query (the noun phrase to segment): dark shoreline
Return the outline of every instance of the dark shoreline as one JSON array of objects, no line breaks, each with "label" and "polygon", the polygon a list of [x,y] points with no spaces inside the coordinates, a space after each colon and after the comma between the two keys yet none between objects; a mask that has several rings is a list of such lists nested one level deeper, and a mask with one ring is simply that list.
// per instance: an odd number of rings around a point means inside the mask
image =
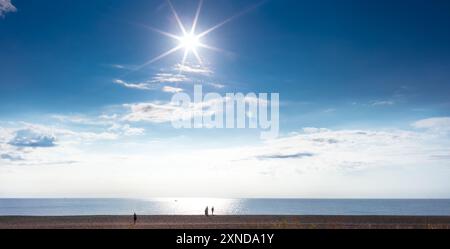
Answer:
[{"label": "dark shoreline", "polygon": [[450,229],[450,216],[338,216],[334,216],[318,215],[314,216],[274,215],[229,215],[211,216],[207,217],[198,215],[156,215],[138,216],[138,221],[136,225],[133,224],[132,216],[127,216],[113,215],[111,216],[0,216],[0,229]]}]

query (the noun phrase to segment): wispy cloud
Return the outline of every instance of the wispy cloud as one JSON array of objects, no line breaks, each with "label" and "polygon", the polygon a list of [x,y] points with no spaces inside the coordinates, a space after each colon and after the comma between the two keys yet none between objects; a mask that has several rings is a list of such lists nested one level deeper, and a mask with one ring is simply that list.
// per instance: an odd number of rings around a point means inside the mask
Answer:
[{"label": "wispy cloud", "polygon": [[211,82],[210,83],[206,83],[206,84],[215,88],[220,89],[224,88],[225,86],[224,84]]},{"label": "wispy cloud", "polygon": [[111,64],[106,66],[114,68],[116,69],[125,70],[130,70],[130,71],[134,70],[139,66],[134,65],[130,65],[116,64]]},{"label": "wispy cloud", "polygon": [[132,127],[128,124],[120,125],[122,124],[115,124],[108,128],[108,131],[111,131],[122,135],[129,136],[133,136],[142,135],[145,133],[145,129],[141,128],[136,128]]},{"label": "wispy cloud", "polygon": [[152,78],[151,82],[154,83],[179,83],[189,81],[190,79],[186,76],[182,74],[168,73],[158,73]]},{"label": "wispy cloud", "polygon": [[[115,79],[113,83],[123,86],[123,87],[140,90],[153,90],[160,89],[164,92],[175,93],[183,91],[183,89],[178,87],[167,85],[170,84],[193,83],[198,80],[202,82],[201,84],[218,89],[224,88],[225,85],[206,78],[204,77],[209,77],[213,74],[212,70],[203,65],[187,64],[177,64],[172,67],[162,69],[151,77],[136,83],[132,82],[128,82],[122,79]],[[122,65],[113,65],[115,68],[126,69],[126,67]]]},{"label": "wispy cloud", "polygon": [[183,72],[187,73],[198,74],[209,75],[213,73],[213,71],[205,66],[200,65],[176,64],[173,69],[175,71]]},{"label": "wispy cloud", "polygon": [[16,7],[11,3],[11,0],[0,0],[0,17],[4,17],[6,13],[13,12],[17,11]]},{"label": "wispy cloud", "polygon": [[300,153],[288,154],[279,154],[261,155],[257,156],[257,158],[262,160],[271,159],[283,159],[298,158],[311,157],[315,155],[313,153],[301,152]]},{"label": "wispy cloud", "polygon": [[114,139],[120,136],[128,136],[143,135],[146,131],[142,128],[138,128],[132,127],[128,124],[120,122],[118,114],[113,114],[109,115],[103,114],[99,116],[90,117],[81,115],[53,115],[51,116],[61,122],[66,123],[86,126],[90,127],[94,126],[96,128],[100,126],[104,128],[105,132],[96,135],[87,133],[81,133],[86,137],[90,137],[103,136],[108,139]]},{"label": "wispy cloud", "polygon": [[124,87],[133,89],[144,90],[150,90],[154,89],[151,84],[147,83],[129,83],[119,79],[117,79],[113,81],[113,83],[124,86]]},{"label": "wispy cloud", "polygon": [[119,134],[114,133],[105,131],[94,132],[92,131],[80,131],[64,128],[53,126],[49,126],[37,124],[23,123],[19,125],[25,127],[22,129],[31,131],[33,133],[46,135],[48,137],[53,137],[55,141],[58,140],[58,144],[69,141],[69,142],[73,142],[77,141],[82,143],[85,142],[89,142],[101,140],[114,140],[118,138]]},{"label": "wispy cloud", "polygon": [[171,121],[175,112],[181,110],[179,106],[175,106],[174,104],[170,103],[165,104],[147,103],[140,103],[136,104],[127,104],[123,107],[129,108],[130,112],[122,118],[123,120],[133,122],[137,122],[144,121],[154,123],[163,123]]},{"label": "wispy cloud", "polygon": [[119,69],[125,69],[125,66],[118,64],[114,64],[112,65],[111,66],[111,67]]},{"label": "wispy cloud", "polygon": [[164,86],[162,89],[163,92],[174,93],[182,92],[184,90],[181,88],[174,87],[168,86]]},{"label": "wispy cloud", "polygon": [[165,92],[169,92],[174,93],[182,91],[182,89],[180,88],[169,86],[162,86],[162,85],[174,83],[185,83],[191,80],[185,75],[178,73],[164,72],[160,72],[155,75],[150,79],[141,82],[135,83],[127,82],[121,79],[117,79],[113,80],[113,83],[120,85],[127,88],[139,90],[153,90],[160,89]]},{"label": "wispy cloud", "polygon": [[56,115],[51,115],[50,117],[62,123],[67,123],[80,125],[97,126],[104,126],[113,124],[115,119],[117,118],[117,114],[109,115],[100,115],[98,118],[94,117],[90,117],[83,115],[64,115],[58,114]]},{"label": "wispy cloud", "polygon": [[325,113],[332,113],[336,112],[336,109],[334,108],[329,108],[322,111]]},{"label": "wispy cloud", "polygon": [[371,106],[391,106],[395,104],[396,102],[392,100],[379,100],[377,101],[373,101],[371,104]]},{"label": "wispy cloud", "polygon": [[[183,107],[171,102],[147,102],[122,105],[128,109],[128,113],[122,117],[122,121],[135,122],[163,123],[170,122],[173,120],[184,120],[193,118],[195,116],[210,116],[220,114],[222,113],[217,112],[225,110],[225,104],[235,100],[230,98],[226,97],[222,99],[209,99],[211,100],[196,103],[192,102],[187,106]],[[245,96],[243,100],[247,104],[258,104],[266,106],[270,103],[270,101],[251,96]],[[223,104],[223,110],[216,110],[214,107],[218,104]]]},{"label": "wispy cloud", "polygon": [[115,120],[119,117],[118,116],[117,114],[113,114],[109,115],[107,114],[103,114],[98,117],[101,120],[106,120],[108,121]]}]

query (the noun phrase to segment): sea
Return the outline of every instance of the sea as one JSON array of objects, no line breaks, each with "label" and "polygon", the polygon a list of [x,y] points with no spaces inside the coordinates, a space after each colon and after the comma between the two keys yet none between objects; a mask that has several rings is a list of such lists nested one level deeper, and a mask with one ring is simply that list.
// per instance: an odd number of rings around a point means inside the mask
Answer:
[{"label": "sea", "polygon": [[88,215],[129,215],[135,213],[142,215],[203,215],[206,207],[214,207],[215,214],[220,215],[402,215],[415,216],[419,215],[436,216],[450,216],[450,199],[226,199],[204,198],[167,198],[145,199],[93,199],[60,198],[56,199],[0,199],[0,216],[65,216]]}]

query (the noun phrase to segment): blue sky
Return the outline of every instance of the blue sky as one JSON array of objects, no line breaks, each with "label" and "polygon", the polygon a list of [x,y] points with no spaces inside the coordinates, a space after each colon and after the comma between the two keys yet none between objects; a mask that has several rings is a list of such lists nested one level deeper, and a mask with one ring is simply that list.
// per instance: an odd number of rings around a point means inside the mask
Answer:
[{"label": "blue sky", "polygon": [[[193,55],[188,56],[185,70],[177,70],[184,53],[179,51],[145,66],[141,65],[177,45],[176,41],[153,30],[157,29],[176,34],[181,33],[167,0],[140,0],[52,1],[0,0],[0,143],[2,151],[0,161],[0,196],[167,196],[172,195],[328,197],[450,197],[449,184],[450,146],[448,142],[450,127],[450,3],[446,1],[344,1],[204,0],[196,29],[201,32],[231,17],[236,17],[206,35],[201,41],[222,50],[216,51],[200,48],[201,65]],[[174,89],[192,94],[194,83],[202,83],[206,92],[280,92],[280,140],[260,141],[258,131],[221,129],[174,130],[169,123],[150,119],[156,113],[143,113],[138,104],[164,108],[170,100]],[[162,184],[171,182],[171,173],[187,168],[194,176],[179,177],[171,190],[146,192],[148,179],[158,176]],[[183,24],[189,27],[195,15],[199,1],[172,0]],[[230,186],[230,179],[241,175],[255,180],[238,186],[249,190],[241,192],[232,187],[202,192],[202,186],[217,181]],[[44,184],[34,189],[23,183],[24,179],[36,183],[55,177],[62,180],[60,191],[52,192],[53,186]],[[140,176],[129,176],[141,185],[131,186],[120,175],[130,170]],[[114,156],[128,159],[122,164],[104,173]],[[95,176],[102,178],[106,187],[86,189],[80,185],[94,186]],[[377,192],[376,181],[389,178],[393,181]],[[216,155],[222,162],[212,163],[207,156],[189,157],[197,154]],[[172,158],[185,158],[192,163],[184,166]],[[182,186],[196,180],[198,185],[186,190]],[[419,188],[410,190],[411,181],[419,182]],[[253,187],[271,183],[270,190]],[[140,120],[131,120],[129,115],[144,115]],[[418,156],[406,167],[410,155]],[[64,183],[69,174],[74,180]]]}]

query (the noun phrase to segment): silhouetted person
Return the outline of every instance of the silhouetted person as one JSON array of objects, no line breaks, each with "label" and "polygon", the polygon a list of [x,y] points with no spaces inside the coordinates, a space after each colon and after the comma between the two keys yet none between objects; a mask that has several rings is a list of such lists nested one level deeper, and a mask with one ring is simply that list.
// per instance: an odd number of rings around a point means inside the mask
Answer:
[{"label": "silhouetted person", "polygon": [[134,224],[136,224],[137,220],[137,216],[135,212],[133,216]]},{"label": "silhouetted person", "polygon": [[214,206],[212,206],[211,211],[212,217],[214,214]]},{"label": "silhouetted person", "polygon": [[205,216],[208,216],[209,215],[208,210],[208,205],[205,209]]}]

